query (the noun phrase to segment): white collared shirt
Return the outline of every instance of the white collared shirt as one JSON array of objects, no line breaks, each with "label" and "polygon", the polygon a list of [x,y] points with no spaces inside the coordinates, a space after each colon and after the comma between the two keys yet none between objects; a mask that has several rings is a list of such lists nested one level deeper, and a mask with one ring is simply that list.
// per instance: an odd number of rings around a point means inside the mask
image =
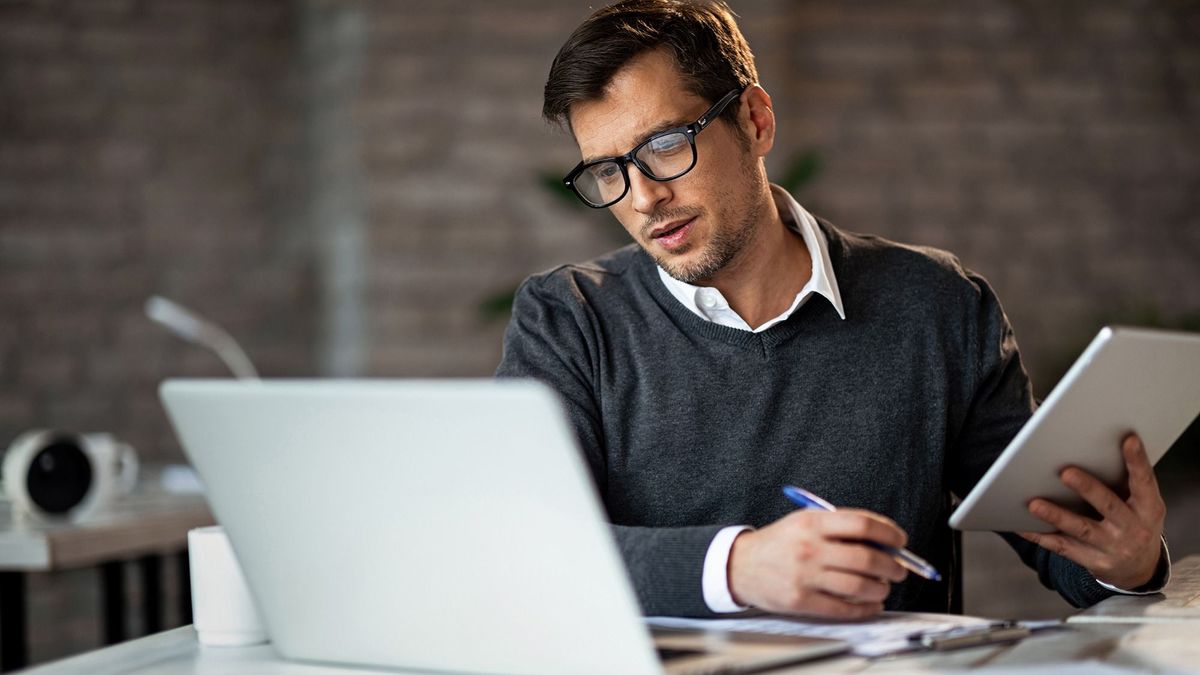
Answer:
[{"label": "white collared shirt", "polygon": [[804,209],[784,189],[771,184],[772,195],[781,217],[790,228],[800,234],[812,258],[812,273],[808,282],[798,293],[790,306],[781,314],[756,328],[751,328],[747,322],[733,310],[717,288],[695,286],[676,279],[659,267],[658,272],[665,286],[680,303],[705,320],[725,326],[753,332],[762,332],[785,320],[809,299],[813,293],[819,293],[828,299],[844,321],[845,315],[839,290],[829,258],[827,240],[819,228],[814,217]]}]

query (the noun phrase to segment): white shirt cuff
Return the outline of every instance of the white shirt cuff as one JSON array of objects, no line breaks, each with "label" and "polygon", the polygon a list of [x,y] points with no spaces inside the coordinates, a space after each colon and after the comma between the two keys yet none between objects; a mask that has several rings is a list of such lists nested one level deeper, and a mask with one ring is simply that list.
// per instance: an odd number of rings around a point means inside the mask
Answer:
[{"label": "white shirt cuff", "polygon": [[[1161,555],[1166,565],[1166,574],[1163,579],[1162,584],[1150,590],[1140,591],[1131,591],[1120,588],[1097,579],[1095,579],[1098,584],[1109,590],[1120,594],[1129,595],[1147,595],[1159,593],[1166,585],[1170,581],[1171,571],[1171,565],[1168,547],[1164,536],[1162,539]],[[1159,569],[1156,566],[1155,575],[1156,577]]]},{"label": "white shirt cuff", "polygon": [[702,572],[702,590],[705,603],[713,613],[730,613],[743,611],[749,608],[735,603],[730,590],[728,576],[728,562],[733,543],[739,534],[752,528],[748,526],[729,526],[719,531],[714,537],[707,551]]}]

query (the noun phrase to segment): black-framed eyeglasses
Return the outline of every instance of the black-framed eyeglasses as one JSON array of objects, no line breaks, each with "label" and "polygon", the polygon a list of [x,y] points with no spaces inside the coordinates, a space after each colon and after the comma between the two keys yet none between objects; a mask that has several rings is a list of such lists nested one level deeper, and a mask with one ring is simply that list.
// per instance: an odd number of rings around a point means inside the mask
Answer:
[{"label": "black-framed eyeglasses", "polygon": [[721,98],[694,123],[674,128],[652,135],[623,156],[599,159],[578,164],[562,181],[587,205],[594,208],[604,208],[621,200],[627,194],[630,184],[626,166],[631,162],[648,178],[661,182],[677,179],[693,169],[697,159],[695,136],[720,115],[729,104],[741,94],[741,90],[733,90]]}]

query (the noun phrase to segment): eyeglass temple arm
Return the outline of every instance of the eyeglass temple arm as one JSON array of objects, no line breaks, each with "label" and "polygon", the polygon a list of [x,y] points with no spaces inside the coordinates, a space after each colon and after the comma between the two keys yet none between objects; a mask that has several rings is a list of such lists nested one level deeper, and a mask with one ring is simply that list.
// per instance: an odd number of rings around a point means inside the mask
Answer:
[{"label": "eyeglass temple arm", "polygon": [[739,97],[745,90],[733,90],[728,93],[719,100],[695,122],[696,130],[691,132],[693,134],[706,127],[723,112],[726,107],[735,99]]}]

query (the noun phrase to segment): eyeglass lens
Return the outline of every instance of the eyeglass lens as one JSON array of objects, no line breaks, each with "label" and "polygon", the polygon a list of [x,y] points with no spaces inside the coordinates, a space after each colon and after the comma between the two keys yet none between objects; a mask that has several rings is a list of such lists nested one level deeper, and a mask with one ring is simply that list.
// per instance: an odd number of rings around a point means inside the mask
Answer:
[{"label": "eyeglass lens", "polygon": [[[692,168],[696,159],[694,146],[686,134],[681,132],[674,132],[650,138],[634,155],[634,163],[650,177],[661,181],[678,177]],[[628,187],[626,175],[617,161],[605,161],[585,168],[574,180],[574,186],[578,193],[593,205],[605,205],[622,197]]]}]

